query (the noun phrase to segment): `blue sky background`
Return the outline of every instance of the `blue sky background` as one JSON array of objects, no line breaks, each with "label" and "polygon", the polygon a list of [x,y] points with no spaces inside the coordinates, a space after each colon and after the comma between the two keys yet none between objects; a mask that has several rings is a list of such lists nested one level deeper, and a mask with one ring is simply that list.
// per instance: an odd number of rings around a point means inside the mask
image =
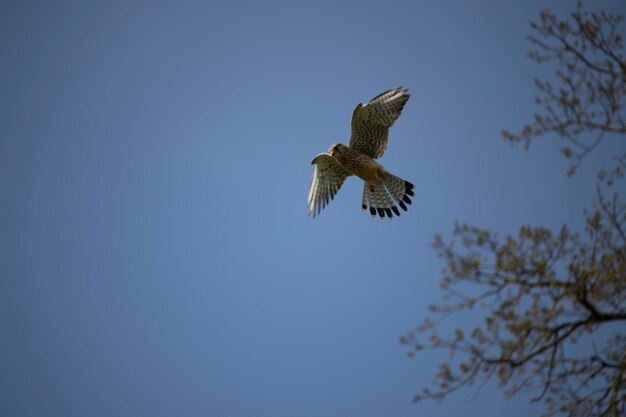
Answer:
[{"label": "blue sky background", "polygon": [[[558,152],[561,143],[548,137],[525,152],[500,140],[500,129],[518,130],[535,113],[533,77],[552,73],[526,59],[528,25],[547,1],[458,1],[259,2],[215,1],[3,2],[0,6],[0,262],[0,414],[4,416],[466,416],[528,416],[541,410],[526,397],[505,401],[492,383],[471,403],[472,390],[453,395],[441,404],[409,402],[419,389],[430,382],[443,353],[430,351],[410,360],[397,338],[422,321],[428,304],[439,300],[440,261],[429,245],[436,232],[449,237],[454,221],[468,222],[506,233],[526,222],[558,227],[565,221],[580,230],[583,210],[594,198],[595,173],[618,148],[610,140],[589,156],[574,178],[565,178],[567,163]],[[351,177],[333,202],[314,220],[306,217],[306,198],[312,172],[311,159],[334,142],[347,142],[353,107],[385,90],[402,84],[413,94],[390,135],[391,143],[381,162],[392,172],[416,184],[416,198],[408,213],[389,222],[372,218],[360,209],[362,182]],[[575,7],[575,1],[548,2],[561,13]],[[476,318],[465,316],[450,324],[471,328]],[[619,2],[597,1],[597,7],[615,11]]]}]

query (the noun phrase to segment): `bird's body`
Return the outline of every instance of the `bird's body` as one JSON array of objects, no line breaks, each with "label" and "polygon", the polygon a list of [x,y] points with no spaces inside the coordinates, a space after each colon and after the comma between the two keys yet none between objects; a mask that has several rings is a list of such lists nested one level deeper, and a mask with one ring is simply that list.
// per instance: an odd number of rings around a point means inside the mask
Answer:
[{"label": "bird's body", "polygon": [[383,166],[367,155],[362,153],[343,144],[336,144],[328,151],[342,166],[350,171],[355,175],[362,179],[367,183],[380,184],[382,183],[382,176],[385,171]]},{"label": "bird's body", "polygon": [[383,154],[387,146],[389,128],[399,116],[409,96],[406,89],[396,88],[378,95],[364,106],[359,103],[353,112],[351,137],[349,145],[339,144],[332,145],[328,152],[317,155],[312,162],[316,167],[312,180],[308,198],[309,214],[316,216],[334,196],[348,176],[355,175],[365,181],[362,203],[363,210],[368,208],[371,214],[392,218],[393,214],[400,215],[396,203],[406,212],[406,205],[411,203],[409,196],[413,196],[414,185],[387,172],[383,166],[374,160]]}]

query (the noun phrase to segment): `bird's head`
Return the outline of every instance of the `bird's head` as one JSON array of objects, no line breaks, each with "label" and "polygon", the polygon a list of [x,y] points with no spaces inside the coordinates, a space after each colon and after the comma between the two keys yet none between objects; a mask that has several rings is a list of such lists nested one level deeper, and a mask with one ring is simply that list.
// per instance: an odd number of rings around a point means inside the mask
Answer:
[{"label": "bird's head", "polygon": [[347,148],[347,146],[343,144],[337,143],[331,146],[328,151],[331,156],[342,155],[345,151]]}]

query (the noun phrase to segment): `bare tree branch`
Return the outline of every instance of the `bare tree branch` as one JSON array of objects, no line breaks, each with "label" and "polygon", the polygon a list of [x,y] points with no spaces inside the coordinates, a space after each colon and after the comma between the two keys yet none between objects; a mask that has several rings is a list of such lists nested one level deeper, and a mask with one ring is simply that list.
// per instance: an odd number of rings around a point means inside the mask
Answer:
[{"label": "bare tree branch", "polygon": [[[451,359],[441,364],[432,387],[426,387],[413,400],[433,399],[440,401],[459,389],[477,385],[476,394],[484,384],[496,377],[508,397],[528,390],[538,392],[532,400],[545,404],[547,416],[564,415],[573,417],[626,416],[626,216],[626,206],[616,193],[608,198],[597,184],[597,200],[593,209],[585,212],[585,233],[582,237],[564,225],[558,232],[542,227],[521,226],[517,234],[502,238],[488,230],[465,224],[455,224],[454,240],[447,242],[438,234],[432,244],[445,264],[440,285],[445,293],[442,302],[429,306],[430,316],[419,326],[399,339],[409,348],[409,357],[428,349],[441,349],[449,351]],[[516,135],[504,130],[502,135],[513,143],[522,142],[526,144],[549,132],[568,142],[561,151],[570,162],[569,175],[574,173],[583,159],[609,137],[623,141],[626,134],[626,61],[622,53],[622,37],[617,30],[624,17],[603,12],[587,12],[580,3],[569,19],[561,20],[547,8],[540,13],[540,23],[531,23],[534,34],[528,38],[535,48],[529,55],[537,63],[556,62],[557,87],[549,81],[536,80],[536,86],[542,95],[535,100],[545,111]],[[442,321],[469,309],[480,309],[485,313],[484,322],[470,330],[458,328],[450,336],[439,336],[437,330]],[[598,178],[608,188],[623,177],[626,170],[625,154],[615,156],[614,168],[600,171]],[[590,346],[588,355],[580,346]],[[600,328],[605,336],[597,338]]]},{"label": "bare tree branch", "polygon": [[[496,377],[508,396],[527,390],[538,390],[534,400],[545,403],[548,416],[559,414],[575,416],[623,415],[626,411],[626,336],[613,324],[626,324],[626,246],[621,231],[626,230],[626,205],[615,195],[611,200],[605,197],[598,187],[598,202],[588,214],[585,238],[571,232],[565,225],[557,233],[542,227],[522,226],[516,236],[499,237],[490,231],[467,225],[456,225],[454,232],[460,248],[453,242],[446,243],[440,235],[436,237],[433,245],[446,265],[443,271],[442,287],[447,296],[442,303],[429,309],[436,316],[427,318],[423,325],[403,336],[400,341],[409,347],[411,357],[426,349],[442,349],[456,353],[455,360],[442,364],[436,378],[435,389],[427,388],[415,397],[416,401],[428,398],[439,400],[464,387],[476,384],[481,385]],[[436,331],[437,324],[444,318],[464,311],[469,308],[482,308],[486,314],[483,324],[469,330],[457,328],[451,337],[440,336]],[[572,347],[581,343],[594,344],[603,343],[600,352],[596,347],[586,357]],[[600,328],[615,331],[610,340],[593,339]]]},{"label": "bare tree branch", "polygon": [[584,158],[605,139],[605,134],[612,136],[626,134],[626,60],[623,54],[623,36],[618,30],[624,16],[584,11],[580,2],[577,10],[571,13],[569,19],[561,20],[549,9],[544,9],[540,14],[540,22],[530,24],[534,34],[527,38],[538,49],[530,50],[529,57],[538,63],[556,62],[558,66],[555,74],[560,86],[555,88],[549,81],[536,80],[536,86],[542,95],[536,98],[536,103],[544,108],[544,114],[536,114],[534,123],[528,124],[518,133],[502,130],[502,137],[513,143],[524,143],[527,148],[533,140],[552,132],[570,143],[560,150],[570,163],[567,175],[573,175]]}]

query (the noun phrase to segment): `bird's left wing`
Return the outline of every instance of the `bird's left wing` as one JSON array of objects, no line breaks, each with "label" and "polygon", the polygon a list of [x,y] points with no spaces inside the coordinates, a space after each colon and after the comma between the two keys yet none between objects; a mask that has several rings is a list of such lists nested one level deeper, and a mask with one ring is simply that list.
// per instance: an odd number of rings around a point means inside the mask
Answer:
[{"label": "bird's left wing", "polygon": [[360,103],[357,105],[353,113],[351,127],[351,136],[349,144],[350,147],[375,159],[382,156],[387,147],[388,141],[388,133],[389,129],[399,117],[404,107],[410,96],[407,89],[400,87],[386,91],[378,95],[364,105]]},{"label": "bird's left wing", "polygon": [[314,217],[333,199],[345,180],[351,173],[337,162],[329,153],[322,153],[313,158],[312,162],[315,166],[308,196],[308,214]]}]

